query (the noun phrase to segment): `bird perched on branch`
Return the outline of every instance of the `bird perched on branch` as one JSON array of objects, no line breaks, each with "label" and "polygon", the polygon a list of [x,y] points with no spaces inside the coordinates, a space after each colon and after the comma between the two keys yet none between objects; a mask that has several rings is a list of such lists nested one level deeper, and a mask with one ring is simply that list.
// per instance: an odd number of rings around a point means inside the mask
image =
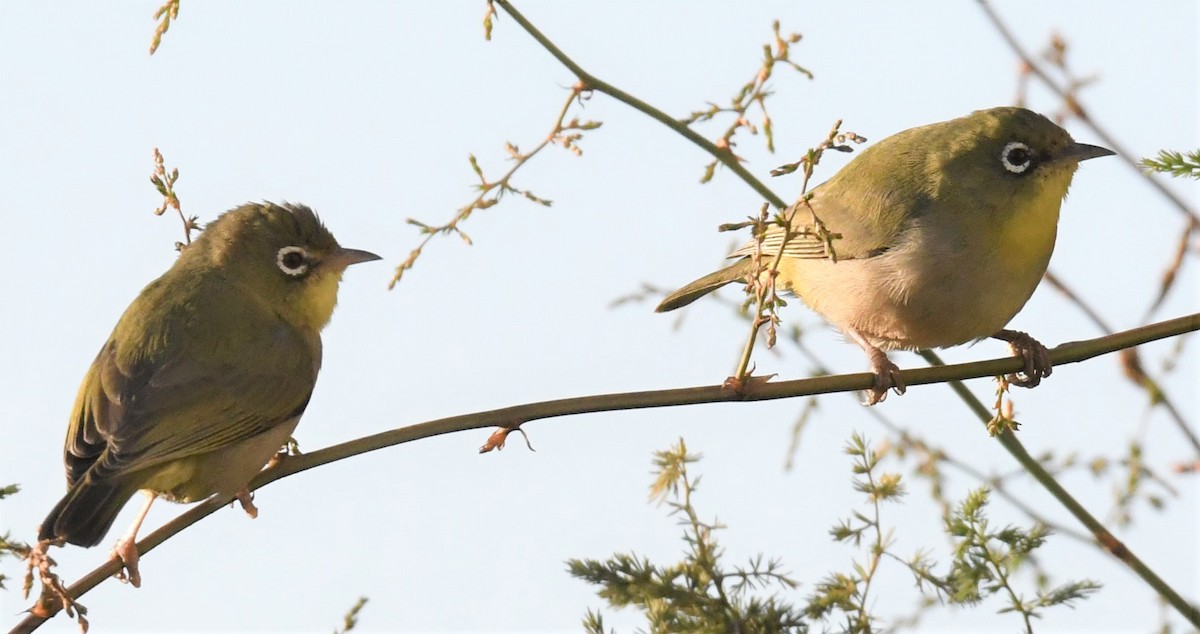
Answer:
[{"label": "bird perched on branch", "polygon": [[1033,293],[1047,268],[1054,247],[1060,207],[1080,161],[1115,154],[1106,148],[1075,142],[1065,130],[1043,116],[1021,107],[1001,107],[977,111],[967,116],[903,131],[873,145],[784,213],[788,227],[773,223],[759,245],[752,241],[729,256],[737,262],[670,293],[656,309],[660,312],[677,309],[730,282],[768,276],[773,258],[782,250],[775,285],[794,294],[867,352],[875,380],[865,399],[868,406],[883,401],[889,389],[903,394],[904,385],[886,350],[945,348],[989,337],[1005,340],[1026,363],[1023,372],[1012,379],[1015,384],[1031,387],[1053,371],[1045,348],[1028,334],[1004,329]]},{"label": "bird perched on branch", "polygon": [[144,507],[113,553],[123,561],[133,585],[138,585],[136,534],[155,497],[181,502],[194,502],[215,496],[239,499],[252,518],[257,513],[246,485],[289,439],[308,403],[323,358],[320,332],[332,316],[341,275],[349,265],[380,259],[376,254],[341,247],[312,210],[304,205],[263,203],[238,206],[208,225],[196,241],[184,248],[170,270],[146,287],[124,313],[85,376],[70,417],[64,452],[68,490],[40,526],[38,537],[42,555],[48,543],[94,546],[103,539],[126,502],[140,489],[148,495]]}]

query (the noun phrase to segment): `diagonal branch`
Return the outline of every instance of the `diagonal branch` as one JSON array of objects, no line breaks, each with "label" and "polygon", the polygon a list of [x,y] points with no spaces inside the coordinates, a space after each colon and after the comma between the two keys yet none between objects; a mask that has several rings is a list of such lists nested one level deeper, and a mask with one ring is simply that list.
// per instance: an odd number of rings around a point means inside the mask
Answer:
[{"label": "diagonal branch", "polygon": [[[1200,628],[1200,608],[1191,604],[1151,569],[1062,487],[1037,459],[1030,455],[1010,427],[997,434],[998,441],[1022,467],[1080,522],[1092,534],[1099,546],[1125,564],[1193,625]],[[958,380],[951,379],[949,383],[981,421],[990,428],[993,416],[986,406]],[[933,351],[922,351],[921,355],[935,367],[946,367]],[[1058,359],[1058,353],[1066,347],[1084,345],[1089,342],[1073,342],[1056,347],[1050,354],[1053,359]],[[1193,319],[1200,325],[1200,313],[1182,319]]]},{"label": "diagonal branch", "polygon": [[[248,487],[253,491],[284,477],[361,454],[438,435],[496,426],[514,428],[531,421],[595,412],[688,405],[707,403],[770,400],[871,388],[874,378],[870,372],[756,384],[751,390],[740,393],[715,386],[598,395],[546,401],[445,418],[394,429],[286,459],[259,474]],[[1065,343],[1049,351],[1055,366],[1079,362],[1149,342],[1200,330],[1200,312],[1095,339]],[[1023,368],[1023,360],[1015,356],[970,363],[905,370],[900,373],[907,386],[913,386],[1008,374]],[[142,539],[136,546],[143,555],[188,527],[228,504],[232,500],[214,498],[195,506]],[[120,563],[108,560],[66,589],[72,598],[79,598],[119,571]],[[1200,610],[1190,605],[1164,583],[1151,584],[1192,623],[1200,626]],[[59,611],[58,605],[40,605],[11,631],[31,632]],[[1132,554],[1115,539],[1101,545],[1119,556]],[[986,408],[975,399],[977,413],[986,418],[990,417]],[[1004,434],[1002,442],[1017,442],[1011,433]],[[1037,465],[1021,447],[1026,459]],[[1112,536],[1101,526],[1104,535]]]},{"label": "diagonal branch", "polygon": [[610,96],[653,118],[708,152],[750,186],[774,207],[782,210],[787,204],[742,166],[729,148],[720,148],[685,124],[647,103],[590,74],[569,57],[542,33],[506,0],[490,0],[493,4],[498,5],[516,21],[525,31],[590,89]]}]

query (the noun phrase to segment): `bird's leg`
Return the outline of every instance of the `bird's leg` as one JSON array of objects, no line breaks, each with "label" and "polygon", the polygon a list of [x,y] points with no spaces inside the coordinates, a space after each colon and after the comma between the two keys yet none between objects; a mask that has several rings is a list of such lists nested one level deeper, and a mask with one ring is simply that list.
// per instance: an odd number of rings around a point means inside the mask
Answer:
[{"label": "bird's leg", "polygon": [[235,496],[242,508],[251,519],[257,519],[258,511],[253,502],[253,496],[247,487],[243,486],[236,494]]},{"label": "bird's leg", "polygon": [[120,560],[125,569],[117,573],[117,578],[124,582],[128,582],[135,587],[140,587],[141,579],[138,567],[139,555],[136,544],[137,534],[152,505],[158,494],[147,490],[143,490],[146,500],[140,510],[129,530],[117,543],[112,551],[111,558]]},{"label": "bird's leg", "polygon": [[874,405],[885,400],[889,389],[893,389],[899,396],[905,393],[906,387],[899,373],[899,369],[887,356],[885,352],[870,342],[862,333],[852,329],[846,329],[847,335],[864,350],[868,356],[872,372],[875,376],[874,386],[866,391],[866,400],[864,404],[868,406]]},{"label": "bird's leg", "polygon": [[1013,330],[1001,330],[991,337],[1007,342],[1013,355],[1021,357],[1026,365],[1020,372],[1009,375],[1005,378],[1009,383],[1022,387],[1029,388],[1036,387],[1042,379],[1051,375],[1053,370],[1052,363],[1046,347],[1026,333]]}]

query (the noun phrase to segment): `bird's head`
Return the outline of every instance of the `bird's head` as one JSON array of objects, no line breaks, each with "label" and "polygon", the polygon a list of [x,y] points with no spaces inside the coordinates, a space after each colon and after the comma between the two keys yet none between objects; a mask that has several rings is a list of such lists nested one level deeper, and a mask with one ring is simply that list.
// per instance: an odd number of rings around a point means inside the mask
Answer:
[{"label": "bird's head", "polygon": [[[950,197],[962,198],[960,209],[995,209],[1001,212],[1026,205],[1056,208],[1066,194],[1073,176],[1081,161],[1115,154],[1106,148],[1075,142],[1067,131],[1044,116],[1021,107],[999,107],[978,111],[964,117],[925,128],[937,130],[933,135],[937,149],[932,152],[925,173],[937,176],[931,179],[933,187],[954,192]],[[977,204],[969,206],[967,199],[973,199]]]},{"label": "bird's head", "polygon": [[338,285],[346,268],[353,264],[381,259],[373,253],[341,247],[334,237],[310,208],[300,204],[247,203],[225,213],[206,226],[199,239],[185,249],[182,258],[195,258],[219,269],[225,279],[271,307],[282,317],[296,327],[317,332],[328,322],[336,305]]}]

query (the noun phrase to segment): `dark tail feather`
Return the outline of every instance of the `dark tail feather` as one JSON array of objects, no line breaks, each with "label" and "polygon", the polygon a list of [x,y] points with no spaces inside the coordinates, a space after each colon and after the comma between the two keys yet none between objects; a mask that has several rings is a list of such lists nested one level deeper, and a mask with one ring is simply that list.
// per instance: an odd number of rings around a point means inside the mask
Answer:
[{"label": "dark tail feather", "polygon": [[754,272],[754,265],[750,258],[745,258],[730,266],[705,276],[688,284],[667,296],[656,308],[656,312],[667,312],[687,305],[699,298],[731,282],[743,279]]},{"label": "dark tail feather", "polygon": [[86,479],[75,484],[51,511],[39,528],[39,540],[62,539],[69,543],[85,547],[96,546],[109,531],[118,514],[137,490],[136,486],[131,486],[122,482],[89,483]]}]

